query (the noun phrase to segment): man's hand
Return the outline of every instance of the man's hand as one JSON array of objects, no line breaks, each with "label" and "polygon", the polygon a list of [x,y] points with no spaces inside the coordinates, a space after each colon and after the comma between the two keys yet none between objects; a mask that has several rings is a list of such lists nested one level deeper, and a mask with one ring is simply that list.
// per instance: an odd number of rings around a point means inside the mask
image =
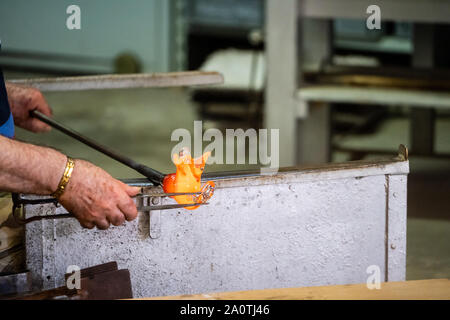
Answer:
[{"label": "man's hand", "polygon": [[36,133],[49,131],[51,127],[37,119],[30,116],[30,111],[35,109],[48,116],[52,115],[51,109],[40,91],[34,88],[14,84],[6,83],[8,98],[15,124],[18,126]]},{"label": "man's hand", "polygon": [[116,226],[122,225],[126,220],[130,221],[136,218],[137,214],[137,209],[135,204],[131,198],[139,193],[140,189],[136,187],[131,187],[113,178],[106,172],[100,168],[82,160],[76,160],[74,170],[67,186],[66,190],[60,198],[59,201],[67,210],[75,215],[83,227],[91,229],[95,226],[99,229],[107,229],[112,224]]}]

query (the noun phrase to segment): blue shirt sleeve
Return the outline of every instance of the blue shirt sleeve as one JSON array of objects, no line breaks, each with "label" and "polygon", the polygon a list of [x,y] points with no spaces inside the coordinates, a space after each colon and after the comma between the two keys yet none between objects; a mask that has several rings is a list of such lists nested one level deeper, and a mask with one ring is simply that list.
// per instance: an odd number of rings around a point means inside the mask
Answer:
[{"label": "blue shirt sleeve", "polygon": [[[3,74],[0,67],[0,134],[7,137],[12,138],[14,137],[14,123],[8,100],[6,88],[4,79]],[[0,50],[1,48],[1,41],[0,43]]]},{"label": "blue shirt sleeve", "polygon": [[0,134],[7,137],[12,138],[14,137],[14,123],[12,115],[10,111],[7,95],[6,89],[2,72],[0,69]]}]

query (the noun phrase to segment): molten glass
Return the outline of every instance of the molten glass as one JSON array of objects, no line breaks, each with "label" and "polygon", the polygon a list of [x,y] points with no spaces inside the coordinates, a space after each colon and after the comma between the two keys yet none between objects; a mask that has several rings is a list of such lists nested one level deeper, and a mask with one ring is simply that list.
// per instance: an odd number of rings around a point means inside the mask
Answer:
[{"label": "molten glass", "polygon": [[[177,203],[181,204],[198,203],[203,203],[209,200],[213,195],[215,186],[214,182],[210,181],[206,182],[202,187],[201,182],[201,178],[207,159],[210,155],[209,151],[202,156],[193,160],[188,149],[184,149],[178,154],[174,154],[172,160],[176,167],[176,173],[166,175],[163,181],[163,189],[165,193],[195,193],[202,192],[198,195],[191,195],[173,196]],[[192,210],[198,208],[198,206],[190,206],[185,209]]]}]

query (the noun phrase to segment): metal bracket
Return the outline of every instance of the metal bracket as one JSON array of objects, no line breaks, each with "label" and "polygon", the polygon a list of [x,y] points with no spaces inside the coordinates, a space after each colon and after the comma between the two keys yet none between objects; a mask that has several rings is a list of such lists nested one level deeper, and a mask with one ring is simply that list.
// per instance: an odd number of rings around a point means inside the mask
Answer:
[{"label": "metal bracket", "polygon": [[[149,213],[149,230],[150,238],[155,239],[159,238],[161,233],[161,210],[150,210]],[[147,200],[149,201],[149,206],[155,205],[159,205],[162,201],[163,197],[151,197]]]},{"label": "metal bracket", "polygon": [[149,234],[150,238],[155,239],[159,238],[161,233],[161,210],[159,209],[153,210],[152,207],[158,208],[163,202],[163,196],[159,194],[153,193],[155,194],[146,194],[144,193],[139,199],[137,203],[138,211],[144,213],[149,213]]},{"label": "metal bracket", "polygon": [[[199,199],[195,197],[193,203],[183,204],[163,204],[163,198],[171,196],[188,195],[192,195],[198,197],[203,197],[200,199],[208,199],[212,196],[214,189],[209,188],[204,190],[203,192],[183,193],[142,193],[135,197],[137,207],[139,212],[150,212],[150,216],[153,217],[153,221],[158,221],[157,226],[159,223],[161,210],[166,210],[183,208],[193,206],[207,205],[207,202],[194,202]],[[70,213],[36,216],[25,219],[16,214],[18,210],[15,210],[25,205],[36,205],[52,203],[58,208],[59,204],[55,198],[33,199],[29,199],[22,195],[18,194],[13,194],[13,201],[14,205],[13,209],[13,213],[8,220],[1,224],[0,227],[4,225],[15,228],[34,221],[43,220],[48,220],[68,218],[74,218],[75,216]],[[154,231],[155,239],[159,233],[159,226]],[[155,212],[159,212],[156,216]]]},{"label": "metal bracket", "polygon": [[170,193],[151,192],[147,193],[143,188],[142,192],[139,196],[141,203],[137,202],[137,207],[140,212],[149,212],[149,232],[150,238],[155,239],[159,238],[161,234],[161,214],[162,210],[182,208],[192,206],[193,204],[197,206],[203,205],[207,205],[207,202],[195,202],[199,199],[194,198],[192,204],[164,204],[164,199],[171,196],[184,195],[192,195],[197,197],[202,196],[202,199],[209,199],[212,195],[214,191],[214,187],[206,188],[202,192]]}]

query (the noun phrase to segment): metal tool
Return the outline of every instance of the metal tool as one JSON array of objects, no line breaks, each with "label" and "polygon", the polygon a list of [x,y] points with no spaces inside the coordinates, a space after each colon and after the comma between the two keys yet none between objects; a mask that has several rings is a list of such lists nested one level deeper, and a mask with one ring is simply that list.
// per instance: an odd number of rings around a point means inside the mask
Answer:
[{"label": "metal tool", "polygon": [[87,137],[86,137],[72,129],[67,127],[36,110],[33,110],[29,112],[31,116],[38,119],[43,122],[90,147],[102,153],[127,166],[133,169],[146,177],[153,183],[156,185],[162,185],[163,180],[165,176],[164,174],[158,171],[139,163],[124,155],[118,153],[105,146],[104,146],[93,140]]}]

